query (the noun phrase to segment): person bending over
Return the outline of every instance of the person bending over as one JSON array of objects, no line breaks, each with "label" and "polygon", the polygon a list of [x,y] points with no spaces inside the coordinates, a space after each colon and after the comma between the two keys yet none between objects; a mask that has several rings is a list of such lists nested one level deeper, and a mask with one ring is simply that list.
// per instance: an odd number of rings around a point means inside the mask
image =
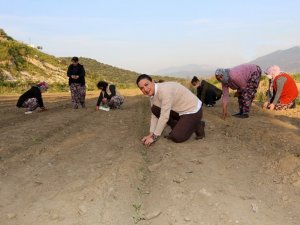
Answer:
[{"label": "person bending over", "polygon": [[197,97],[208,107],[213,107],[220,98],[221,98],[222,94],[222,90],[221,90],[212,84],[204,80],[200,81],[196,76],[194,76],[191,81],[191,83],[197,90]]},{"label": "person bending over", "polygon": [[36,85],[32,86],[30,89],[20,96],[17,102],[16,106],[19,108],[25,108],[25,114],[29,114],[33,112],[36,108],[40,107],[41,109],[41,111],[45,111],[46,109],[44,105],[42,97],[42,93],[47,91],[48,87],[48,84],[45,82],[41,82]]},{"label": "person bending over", "polygon": [[107,82],[103,81],[99,81],[97,85],[97,86],[100,91],[100,92],[96,106],[96,110],[99,110],[99,106],[102,105],[106,105],[111,109],[119,109],[123,103],[124,101],[124,97],[119,94],[118,94],[116,90],[116,86],[112,84],[108,84]]},{"label": "person bending over", "polygon": [[216,70],[215,75],[217,80],[222,83],[222,87],[223,95],[222,99],[223,103],[223,119],[225,119],[228,115],[227,111],[227,107],[229,95],[229,88],[237,91],[235,95],[238,99],[239,108],[239,112],[232,115],[239,118],[248,118],[250,110],[251,105],[257,91],[259,85],[261,74],[261,68],[254,64],[243,64],[229,69],[224,69],[220,68]]}]

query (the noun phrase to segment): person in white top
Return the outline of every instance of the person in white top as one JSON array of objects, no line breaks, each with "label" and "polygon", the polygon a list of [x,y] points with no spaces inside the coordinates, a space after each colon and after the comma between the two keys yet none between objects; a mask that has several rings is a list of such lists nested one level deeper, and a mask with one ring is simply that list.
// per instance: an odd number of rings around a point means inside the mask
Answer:
[{"label": "person in white top", "polygon": [[150,97],[151,109],[151,116],[150,133],[146,136],[142,138],[142,143],[147,146],[149,146],[156,141],[163,131],[166,125],[170,126],[172,130],[168,136],[168,138],[177,143],[187,141],[195,131],[196,139],[202,139],[205,135],[204,128],[205,124],[202,120],[202,102],[188,89],[179,83],[173,82],[169,82],[155,83],[149,75],[141,74],[137,79],[136,83],[143,94]]}]

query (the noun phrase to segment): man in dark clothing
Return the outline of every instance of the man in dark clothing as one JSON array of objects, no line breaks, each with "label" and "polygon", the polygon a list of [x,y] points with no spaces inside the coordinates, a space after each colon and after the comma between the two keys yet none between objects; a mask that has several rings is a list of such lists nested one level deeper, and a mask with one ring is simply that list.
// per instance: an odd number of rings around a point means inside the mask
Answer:
[{"label": "man in dark clothing", "polygon": [[200,82],[198,78],[195,75],[191,81],[191,83],[196,89],[197,87],[197,96],[203,103],[207,105],[207,107],[213,107],[216,103],[216,101],[220,99],[222,95],[222,90],[219,89],[215,86],[211,84],[204,80],[203,80]]},{"label": "man in dark clothing", "polygon": [[79,60],[78,57],[73,57],[71,61],[72,61],[72,65],[71,63],[68,68],[67,75],[69,78],[69,83],[73,107],[74,109],[78,109],[78,106],[81,105],[83,109],[84,107],[85,109],[85,98],[86,94],[85,77],[85,71],[83,65],[79,64]]},{"label": "man in dark clothing", "polygon": [[27,91],[19,97],[18,101],[16,106],[19,108],[24,108],[26,109],[25,114],[29,114],[33,112],[36,108],[40,107],[42,112],[43,111],[47,109],[44,106],[42,96],[42,92],[43,92],[47,91],[48,87],[48,85],[46,82],[42,82],[38,84],[34,86],[33,86]]}]

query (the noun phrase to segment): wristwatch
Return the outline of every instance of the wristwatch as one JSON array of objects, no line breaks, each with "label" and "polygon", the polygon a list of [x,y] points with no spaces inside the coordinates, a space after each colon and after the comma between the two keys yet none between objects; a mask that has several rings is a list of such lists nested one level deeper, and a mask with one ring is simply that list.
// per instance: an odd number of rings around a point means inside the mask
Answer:
[{"label": "wristwatch", "polygon": [[158,140],[159,136],[158,136],[154,134],[153,133],[152,138],[154,141],[154,142]]}]

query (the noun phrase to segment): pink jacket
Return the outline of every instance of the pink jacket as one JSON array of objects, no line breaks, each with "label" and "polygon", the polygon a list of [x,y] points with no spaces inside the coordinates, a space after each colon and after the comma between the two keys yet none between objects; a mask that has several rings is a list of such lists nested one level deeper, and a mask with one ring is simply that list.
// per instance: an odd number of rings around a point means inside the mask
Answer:
[{"label": "pink jacket", "polygon": [[251,74],[256,71],[258,70],[257,65],[253,64],[243,64],[229,69],[229,81],[228,85],[222,84],[223,96],[223,102],[226,103],[228,102],[229,92],[229,88],[230,88],[239,92],[241,92],[247,85],[247,81],[251,78]]}]

